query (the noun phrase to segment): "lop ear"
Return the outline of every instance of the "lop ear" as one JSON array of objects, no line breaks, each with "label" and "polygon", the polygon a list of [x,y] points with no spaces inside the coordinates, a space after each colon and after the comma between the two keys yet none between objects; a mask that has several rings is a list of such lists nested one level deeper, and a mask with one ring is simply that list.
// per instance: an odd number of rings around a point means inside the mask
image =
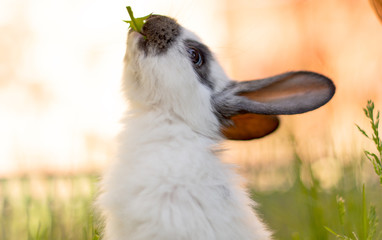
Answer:
[{"label": "lop ear", "polygon": [[221,129],[222,134],[228,139],[233,140],[249,140],[263,137],[271,133],[276,130],[279,125],[279,120],[277,116],[273,115],[268,115],[252,114],[248,113],[246,114],[242,114],[236,115],[231,117],[231,123],[227,126],[223,126]]},{"label": "lop ear", "polygon": [[[313,110],[325,104],[331,99],[335,92],[335,87],[332,81],[324,76],[313,72],[302,71],[298,72],[290,72],[259,80],[239,82],[232,82],[222,91],[213,95],[212,100],[218,117],[223,124],[222,132],[228,139],[241,140],[247,140],[264,136],[274,131],[278,125],[278,121],[276,116],[262,116],[264,115],[297,114]],[[243,136],[243,132],[249,133],[242,138],[238,136]]]}]

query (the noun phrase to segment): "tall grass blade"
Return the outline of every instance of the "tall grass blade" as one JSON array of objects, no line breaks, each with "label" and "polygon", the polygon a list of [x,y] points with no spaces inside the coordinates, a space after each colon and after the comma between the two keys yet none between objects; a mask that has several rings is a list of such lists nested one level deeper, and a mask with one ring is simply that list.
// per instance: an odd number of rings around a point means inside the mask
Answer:
[{"label": "tall grass blade", "polygon": [[365,131],[366,130],[364,130],[360,127],[358,127],[360,126],[356,124],[356,126],[361,133],[368,138],[369,138],[369,137]]},{"label": "tall grass blade", "polygon": [[362,238],[363,240],[367,240],[368,230],[368,218],[367,214],[366,199],[365,189],[365,185],[363,185],[362,192]]},{"label": "tall grass blade", "polygon": [[335,236],[336,236],[337,239],[346,240],[353,240],[353,239],[344,235],[340,235],[336,233],[336,232],[329,228],[325,226],[323,227],[329,232]]}]

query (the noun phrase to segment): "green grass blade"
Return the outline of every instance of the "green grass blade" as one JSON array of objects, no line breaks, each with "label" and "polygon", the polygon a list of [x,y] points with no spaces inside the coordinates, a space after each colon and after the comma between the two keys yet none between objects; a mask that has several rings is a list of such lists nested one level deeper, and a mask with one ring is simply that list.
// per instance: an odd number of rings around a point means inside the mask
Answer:
[{"label": "green grass blade", "polygon": [[366,199],[365,189],[365,185],[363,183],[362,194],[362,225],[362,238],[363,240],[367,240],[368,226],[368,218],[367,214]]},{"label": "green grass blade", "polygon": [[368,221],[369,228],[368,231],[368,236],[367,240],[372,240],[376,239],[373,237],[375,236],[378,223],[378,219],[376,214],[376,210],[374,206],[371,206],[369,210]]},{"label": "green grass blade", "polygon": [[356,124],[356,126],[361,133],[368,138],[369,138],[369,137],[365,131],[366,130],[363,130],[360,126]]}]

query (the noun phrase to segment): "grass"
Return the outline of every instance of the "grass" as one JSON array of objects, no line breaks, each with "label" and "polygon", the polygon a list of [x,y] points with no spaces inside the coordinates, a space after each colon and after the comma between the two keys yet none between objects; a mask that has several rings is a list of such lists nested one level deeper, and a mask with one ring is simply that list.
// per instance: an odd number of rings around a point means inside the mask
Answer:
[{"label": "grass", "polygon": [[2,179],[0,182],[0,239],[5,240],[20,240],[24,239],[31,240],[49,239],[62,240],[74,239],[93,240],[98,240],[97,221],[93,213],[92,201],[95,195],[96,177],[92,176],[48,176],[50,177],[38,178],[28,177],[13,179]]},{"label": "grass", "polygon": [[[346,236],[362,232],[364,210],[362,206],[364,201],[362,192],[362,188],[357,182],[356,176],[355,172],[360,170],[352,166],[347,166],[342,169],[344,174],[337,185],[325,190],[314,176],[310,175],[312,181],[304,182],[300,173],[302,168],[311,168],[310,164],[302,164],[297,161],[294,169],[296,176],[295,181],[292,187],[286,191],[261,192],[251,191],[253,198],[262,205],[259,210],[268,224],[275,232],[275,239],[315,239],[319,240],[334,239],[339,239],[324,227],[329,227],[340,234]],[[376,211],[376,215],[381,216],[382,212],[381,192],[379,185],[375,182],[369,183],[365,191],[373,194],[368,194],[368,202],[374,204]],[[382,231],[379,227],[376,231]]]},{"label": "grass", "polygon": [[[0,239],[5,240],[40,239],[69,240],[93,240],[98,239],[98,219],[93,215],[92,203],[96,192],[97,176],[74,176],[68,177],[52,176],[41,179],[28,178],[10,179],[2,179],[0,187]],[[338,239],[325,229],[326,225],[340,234],[351,236],[353,232],[362,233],[363,217],[363,203],[362,186],[359,185],[356,172],[361,170],[355,165],[342,167],[343,175],[338,184],[328,189],[324,189],[311,171],[310,180],[304,182],[301,173],[312,168],[309,163],[303,163],[297,156],[291,168],[279,170],[281,174],[293,174],[295,178],[293,184],[287,189],[277,189],[270,191],[259,191],[254,187],[250,187],[250,193],[260,206],[258,210],[270,228],[275,231],[275,239]],[[377,178],[376,180],[366,184],[367,202],[372,203],[377,211],[375,215],[382,216],[381,190]],[[338,213],[338,204],[339,198],[344,206],[342,217]],[[251,174],[257,174],[255,169],[251,169]],[[381,232],[380,228],[375,232]]]},{"label": "grass", "polygon": [[[367,202],[366,198],[365,185],[363,185],[362,192],[362,202],[361,206],[362,210],[361,219],[362,223],[360,224],[361,228],[358,234],[355,231],[351,232],[351,235],[342,233],[343,234],[339,234],[328,227],[325,227],[327,230],[339,239],[350,240],[359,240],[357,239],[366,240],[381,239],[382,231],[377,232],[378,224],[378,217],[376,213],[376,209],[374,205],[371,205],[368,212],[367,207]],[[380,114],[379,110],[375,116],[374,109],[374,104],[372,101],[368,101],[367,106],[363,109],[365,115],[369,120],[372,133],[371,135],[366,133],[360,126],[356,125],[359,131],[367,138],[371,140],[374,144],[376,148],[377,154],[364,150],[365,157],[372,163],[375,172],[379,179],[380,184],[382,187],[382,141],[379,135],[379,126]],[[339,209],[339,214],[341,225],[344,226],[344,222],[343,220],[346,212],[344,204],[344,201],[337,201],[337,205]]]},{"label": "grass", "polygon": [[[382,216],[382,192],[379,173],[381,147],[378,132],[379,113],[375,119],[369,117],[373,116],[374,107],[370,102],[364,112],[370,120],[372,131],[371,135],[359,127],[362,134],[370,138],[377,145],[377,155],[365,150],[365,159],[355,155],[338,169],[340,177],[336,183],[329,186],[322,183],[326,179],[318,176],[312,163],[302,160],[296,152],[293,163],[286,167],[268,166],[268,170],[248,167],[245,173],[250,180],[249,191],[253,199],[259,203],[258,211],[268,225],[274,232],[275,239],[296,240],[314,239],[321,240],[343,239],[362,240],[376,240],[381,239],[382,228],[378,223],[378,216]],[[83,176],[47,176],[42,178],[30,177],[11,179],[0,179],[0,240],[44,240],[48,239],[61,240],[99,240],[100,224],[92,206],[96,193],[98,177],[91,175]],[[255,179],[272,171],[281,176],[292,176],[288,183],[277,188],[265,189],[257,187]]]}]

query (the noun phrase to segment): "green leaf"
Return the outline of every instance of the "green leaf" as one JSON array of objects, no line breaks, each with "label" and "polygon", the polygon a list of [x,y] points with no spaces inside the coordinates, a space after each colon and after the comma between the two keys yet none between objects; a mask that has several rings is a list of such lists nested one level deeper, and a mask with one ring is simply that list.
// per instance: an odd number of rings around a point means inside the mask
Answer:
[{"label": "green leaf", "polygon": [[382,168],[380,159],[376,156],[376,154],[368,152],[369,151],[364,151],[366,156],[372,163],[375,171],[377,175],[379,175],[382,180]]},{"label": "green leaf", "polygon": [[381,112],[377,111],[375,117],[376,117],[374,120],[374,102],[370,100],[367,103],[366,108],[363,109],[366,116],[370,121],[371,128],[372,130],[372,134],[370,138],[367,133],[361,128],[357,125],[356,125],[359,131],[365,136],[373,141],[377,149],[377,154],[369,152],[370,151],[364,151],[366,157],[370,160],[373,165],[375,172],[379,177],[381,185],[382,185],[382,141],[379,135],[379,131],[380,113]]},{"label": "green leaf", "polygon": [[335,232],[331,229],[325,226],[323,227],[329,232],[335,236],[336,236],[337,239],[348,240],[352,240],[351,238],[344,235],[340,235]]},{"label": "green leaf", "polygon": [[141,33],[142,28],[145,22],[152,14],[150,14],[146,16],[139,18],[135,18],[133,14],[133,12],[130,6],[126,6],[126,8],[130,17],[131,20],[122,20],[125,22],[129,24],[129,28],[130,28],[139,33]]},{"label": "green leaf", "polygon": [[369,138],[369,137],[363,129],[359,127],[360,126],[356,124],[356,126],[361,133],[368,138]]},{"label": "green leaf", "polygon": [[331,229],[325,226],[323,227],[329,232],[337,237],[340,236],[340,235],[335,232]]},{"label": "green leaf", "polygon": [[370,100],[369,100],[367,105],[366,107],[368,112],[368,116],[372,121],[374,118],[373,114],[374,108],[374,102]]},{"label": "green leaf", "polygon": [[363,108],[364,113],[368,118],[368,110],[365,108]]},{"label": "green leaf", "polygon": [[380,112],[378,111],[377,113],[375,125],[378,130],[380,117]]},{"label": "green leaf", "polygon": [[355,240],[359,240],[359,239],[356,233],[354,232],[352,232],[353,236],[354,236]]},{"label": "green leaf", "polygon": [[378,218],[376,214],[375,206],[370,206],[368,218],[368,227],[369,225],[367,240],[373,240],[376,233],[376,231],[378,223]]}]

